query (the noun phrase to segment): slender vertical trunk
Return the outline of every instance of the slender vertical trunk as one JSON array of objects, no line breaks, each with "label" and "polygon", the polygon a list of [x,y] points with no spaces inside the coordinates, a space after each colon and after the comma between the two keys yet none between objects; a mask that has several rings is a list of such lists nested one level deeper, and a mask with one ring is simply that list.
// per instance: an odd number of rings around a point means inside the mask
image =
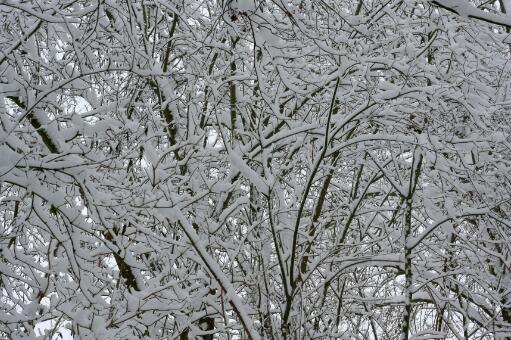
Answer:
[{"label": "slender vertical trunk", "polygon": [[418,150],[414,150],[414,157],[413,157],[409,183],[407,196],[405,197],[406,201],[406,207],[404,225],[404,260],[405,282],[404,293],[404,310],[402,323],[401,336],[402,340],[409,340],[412,309],[412,287],[413,283],[412,262],[412,249],[408,244],[412,230],[413,199],[421,169],[422,161],[422,156]]},{"label": "slender vertical trunk", "polygon": [[410,321],[412,309],[412,283],[413,277],[412,277],[411,248],[407,246],[407,242],[409,238],[411,231],[412,209],[412,200],[410,197],[406,200],[407,208],[405,214],[405,219],[404,242],[405,243],[404,256],[405,285],[404,292],[404,311],[402,324],[401,339],[404,340],[409,340],[410,325]]}]

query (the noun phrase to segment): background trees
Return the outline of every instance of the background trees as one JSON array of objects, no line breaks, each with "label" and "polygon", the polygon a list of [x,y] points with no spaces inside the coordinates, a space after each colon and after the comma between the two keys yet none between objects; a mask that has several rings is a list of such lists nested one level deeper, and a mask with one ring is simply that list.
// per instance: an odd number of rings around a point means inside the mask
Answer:
[{"label": "background trees", "polygon": [[[32,338],[46,331],[46,337],[105,338],[260,338],[277,339],[314,338],[407,339],[412,337],[503,338],[511,333],[510,286],[509,70],[505,3],[471,3],[461,11],[458,3],[443,1],[435,4],[473,18],[469,20],[424,2],[390,1],[189,1],[98,1],[2,2],[0,9],[2,27],[0,64],[1,180],[0,332],[7,338]],[[480,19],[504,25],[491,26]]]}]

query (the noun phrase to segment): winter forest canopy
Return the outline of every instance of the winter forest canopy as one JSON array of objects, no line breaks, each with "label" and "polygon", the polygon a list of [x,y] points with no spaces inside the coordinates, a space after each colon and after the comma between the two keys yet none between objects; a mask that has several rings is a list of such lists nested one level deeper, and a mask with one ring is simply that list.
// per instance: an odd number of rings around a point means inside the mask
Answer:
[{"label": "winter forest canopy", "polygon": [[0,0],[0,339],[27,339],[504,339],[511,336],[511,25],[510,0],[147,0]]}]

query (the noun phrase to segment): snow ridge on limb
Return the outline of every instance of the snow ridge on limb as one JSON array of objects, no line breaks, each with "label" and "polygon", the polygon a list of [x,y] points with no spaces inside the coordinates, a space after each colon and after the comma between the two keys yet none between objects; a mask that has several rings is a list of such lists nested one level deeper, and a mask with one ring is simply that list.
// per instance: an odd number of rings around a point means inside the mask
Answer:
[{"label": "snow ridge on limb", "polygon": [[193,247],[208,269],[211,274],[226,293],[226,297],[229,301],[233,309],[239,318],[244,328],[248,335],[250,340],[257,340],[261,339],[259,335],[254,328],[252,321],[238,295],[231,283],[225,276],[217,262],[210,256],[193,227],[188,221],[182,212],[178,208],[174,207],[175,208],[160,208],[158,213],[170,223],[174,220],[178,223],[185,233]]},{"label": "snow ridge on limb", "polygon": [[430,0],[430,3],[434,5],[447,10],[453,13],[467,18],[471,18],[509,28],[511,28],[511,17],[505,14],[499,15],[490,13],[477,8],[472,5],[469,1],[465,0]]}]

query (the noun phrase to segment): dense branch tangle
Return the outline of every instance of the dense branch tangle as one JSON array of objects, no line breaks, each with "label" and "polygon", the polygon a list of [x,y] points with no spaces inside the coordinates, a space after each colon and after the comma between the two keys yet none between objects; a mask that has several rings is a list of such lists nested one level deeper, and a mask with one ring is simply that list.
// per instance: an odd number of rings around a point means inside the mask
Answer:
[{"label": "dense branch tangle", "polygon": [[[5,338],[32,338],[46,331],[49,337],[64,334],[77,338],[274,339],[357,338],[366,339],[408,339],[413,336],[459,338],[504,338],[511,330],[510,288],[509,149],[509,47],[502,43],[505,29],[455,16],[424,3],[393,1],[207,1],[201,3],[182,1],[110,1],[2,2],[0,9],[2,28],[0,35],[0,208],[0,333]],[[472,3],[480,11],[506,14],[502,3]]]}]

